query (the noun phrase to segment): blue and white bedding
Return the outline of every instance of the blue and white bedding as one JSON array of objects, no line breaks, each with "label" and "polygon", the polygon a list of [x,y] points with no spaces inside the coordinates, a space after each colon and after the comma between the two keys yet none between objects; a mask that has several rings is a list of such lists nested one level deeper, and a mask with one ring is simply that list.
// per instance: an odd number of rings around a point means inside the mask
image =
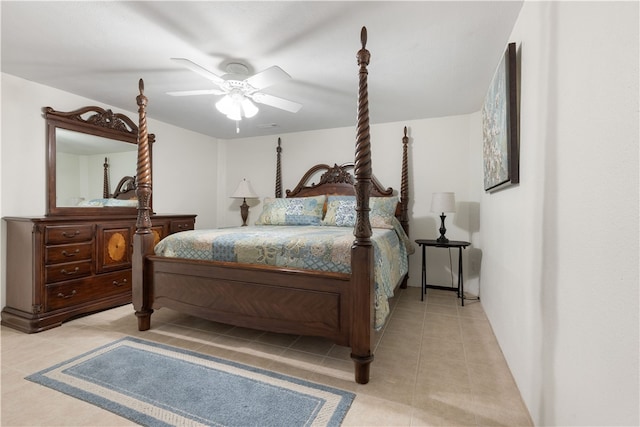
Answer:
[{"label": "blue and white bedding", "polygon": [[[352,245],[354,241],[353,228],[321,225],[260,225],[253,227],[241,227],[207,230],[191,230],[170,235],[158,243],[155,248],[155,253],[160,256],[269,265],[332,272],[351,273],[350,257]],[[390,228],[374,228],[372,238],[374,248],[375,272],[375,326],[377,330],[383,326],[389,313],[388,298],[393,296],[394,287],[408,270],[407,254],[414,250],[408,238],[399,224]]]}]

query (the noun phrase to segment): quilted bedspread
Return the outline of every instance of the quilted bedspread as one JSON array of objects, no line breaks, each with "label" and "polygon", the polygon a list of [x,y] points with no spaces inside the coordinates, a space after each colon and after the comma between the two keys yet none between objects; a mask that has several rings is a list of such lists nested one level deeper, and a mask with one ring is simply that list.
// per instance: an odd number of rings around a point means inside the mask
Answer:
[{"label": "quilted bedspread", "polygon": [[[239,227],[204,230],[193,230],[172,234],[158,243],[155,248],[155,253],[160,256],[269,265],[332,272],[351,273],[350,261],[351,247],[354,240],[353,229],[349,227],[319,226],[278,226]],[[393,289],[400,279],[408,270],[407,252],[412,249],[408,239],[402,230],[374,228],[372,238],[374,247],[375,273],[375,326],[378,330],[383,326],[389,313],[388,298],[393,297]]]}]

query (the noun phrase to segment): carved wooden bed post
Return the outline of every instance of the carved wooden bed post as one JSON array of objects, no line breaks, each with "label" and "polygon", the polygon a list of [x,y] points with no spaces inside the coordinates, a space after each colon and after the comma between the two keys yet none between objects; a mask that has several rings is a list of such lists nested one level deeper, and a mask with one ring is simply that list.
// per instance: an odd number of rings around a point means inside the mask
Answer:
[{"label": "carved wooden bed post", "polygon": [[369,219],[369,198],[372,174],[369,125],[367,68],[371,54],[366,49],[367,35],[366,26],[361,29],[361,38],[362,48],[357,55],[359,70],[358,116],[354,166],[356,201],[356,221],[354,229],[355,240],[351,250],[351,262],[353,295],[351,343],[351,357],[355,364],[355,379],[357,383],[366,384],[369,380],[369,370],[370,364],[373,360],[371,337],[373,328],[373,293],[374,279],[373,275],[374,251],[371,239],[372,231]]},{"label": "carved wooden bed post", "polygon": [[402,167],[401,188],[400,192],[401,202],[401,206],[400,221],[407,235],[409,235],[409,228],[408,205],[409,200],[408,177],[408,143],[409,139],[407,135],[407,128],[405,125],[404,130],[404,135],[402,139],[403,147]]},{"label": "carved wooden bed post", "polygon": [[103,198],[109,198],[110,196],[110,192],[109,177],[108,170],[109,166],[107,157],[105,157],[103,165]]},{"label": "carved wooden bed post", "polygon": [[[409,218],[408,214],[409,194],[408,171],[408,145],[409,139],[407,135],[407,128],[405,125],[404,130],[404,135],[402,139],[403,148],[402,165],[401,185],[400,194],[400,222],[407,235],[409,235]],[[399,287],[406,290],[409,276],[407,272],[400,286]]]},{"label": "carved wooden bed post", "polygon": [[275,190],[275,198],[282,198],[282,187],[281,164],[281,150],[282,152],[281,143],[281,137],[278,138],[278,143],[276,151],[277,151],[276,177]]},{"label": "carved wooden bed post", "polygon": [[147,99],[144,95],[144,84],[141,78],[139,84],[140,95],[136,97],[139,115],[137,173],[137,182],[136,193],[138,200],[138,212],[135,233],[133,239],[134,246],[133,251],[132,286],[132,297],[135,313],[138,318],[138,329],[141,331],[150,329],[150,317],[153,312],[151,308],[150,292],[142,292],[145,285],[144,274],[144,257],[153,252],[154,237],[151,231],[151,209],[150,204],[152,188],[150,151],[146,118],[146,111]]}]

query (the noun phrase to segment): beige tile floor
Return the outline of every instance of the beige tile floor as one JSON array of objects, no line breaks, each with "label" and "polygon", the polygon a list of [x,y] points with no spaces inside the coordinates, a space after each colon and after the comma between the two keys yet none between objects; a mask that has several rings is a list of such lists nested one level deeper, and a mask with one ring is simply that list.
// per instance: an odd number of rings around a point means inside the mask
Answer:
[{"label": "beige tile floor", "polygon": [[1,328],[1,401],[0,424],[6,426],[124,426],[132,423],[109,412],[23,379],[27,375],[127,335],[140,337],[261,367],[356,392],[356,397],[344,421],[345,426],[416,426],[421,425],[528,426],[532,423],[479,301],[468,300],[462,308],[454,293],[430,289],[425,302],[420,302],[420,288],[410,288],[400,292],[392,301],[392,314],[385,328],[379,334],[369,385],[358,385],[353,380],[353,371],[348,348],[334,345],[322,339],[275,334],[223,325],[194,318],[166,309],[157,310],[152,317],[152,330],[137,332],[136,318],[130,305],[75,319],[49,331],[29,335],[5,327]]}]

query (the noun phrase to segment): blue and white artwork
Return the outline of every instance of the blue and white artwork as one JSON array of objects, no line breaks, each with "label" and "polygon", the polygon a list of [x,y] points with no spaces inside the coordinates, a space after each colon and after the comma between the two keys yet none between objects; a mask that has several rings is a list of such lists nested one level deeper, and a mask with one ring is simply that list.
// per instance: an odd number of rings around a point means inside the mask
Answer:
[{"label": "blue and white artwork", "polygon": [[490,86],[481,110],[483,130],[484,187],[487,191],[509,181],[509,148],[507,115],[508,111],[507,101],[506,57],[504,55]]}]

